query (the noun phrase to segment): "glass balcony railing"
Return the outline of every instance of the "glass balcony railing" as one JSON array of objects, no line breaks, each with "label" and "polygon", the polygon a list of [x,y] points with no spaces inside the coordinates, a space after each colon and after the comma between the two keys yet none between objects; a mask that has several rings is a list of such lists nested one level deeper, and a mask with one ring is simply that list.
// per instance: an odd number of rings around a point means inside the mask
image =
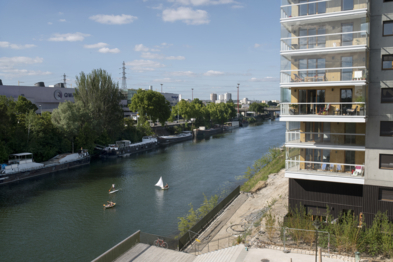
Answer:
[{"label": "glass balcony railing", "polygon": [[352,67],[330,68],[307,69],[291,70],[281,70],[280,83],[282,84],[286,84],[290,83],[298,85],[306,84],[310,82],[316,83],[331,82],[357,81],[366,81],[368,76],[368,71],[364,65],[360,67]]},{"label": "glass balcony railing", "polygon": [[356,116],[366,116],[366,107],[365,102],[341,103],[333,102],[323,103],[280,103],[280,116],[305,115],[310,115],[331,116],[349,116],[347,117]]},{"label": "glass balcony railing", "polygon": [[356,134],[348,133],[344,134],[332,133],[308,132],[303,132],[295,131],[293,132],[286,132],[286,143],[298,144],[305,145],[330,145],[361,146],[365,146],[365,134]]},{"label": "glass balcony railing", "polygon": [[349,46],[369,46],[369,37],[367,31],[360,31],[358,32],[340,33],[330,34],[316,35],[295,37],[283,38],[281,40],[281,51],[292,51],[305,50],[327,48],[331,48]]},{"label": "glass balcony railing", "polygon": [[307,0],[283,0],[281,8],[281,19],[302,17],[314,15],[328,14],[333,13],[363,9],[367,9],[369,0],[318,0],[314,1],[310,0],[307,3]]},{"label": "glass balcony railing", "polygon": [[295,173],[298,172],[304,174],[304,173],[312,175],[329,175],[349,177],[364,177],[365,173],[365,165],[351,164],[334,163],[324,162],[302,161],[294,160],[286,160],[286,171]]}]

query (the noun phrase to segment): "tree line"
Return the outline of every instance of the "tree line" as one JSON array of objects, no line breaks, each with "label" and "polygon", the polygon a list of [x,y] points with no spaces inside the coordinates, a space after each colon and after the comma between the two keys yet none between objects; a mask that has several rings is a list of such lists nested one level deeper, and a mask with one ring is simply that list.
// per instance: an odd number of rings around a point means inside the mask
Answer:
[{"label": "tree line", "polygon": [[97,144],[104,145],[120,140],[130,140],[134,142],[141,141],[143,136],[153,134],[147,119],[158,120],[163,126],[167,120],[172,121],[176,119],[178,114],[188,120],[192,118],[196,119],[195,124],[209,126],[216,124],[222,124],[226,121],[236,116],[236,110],[233,103],[224,103],[218,104],[210,103],[206,105],[197,98],[190,102],[183,100],[171,108],[170,104],[163,95],[155,91],[139,89],[128,106],[132,112],[138,112],[139,116],[137,124],[131,118],[124,118],[123,110],[119,102],[126,97],[119,91],[119,86],[105,70],[97,69],[88,74],[82,72],[76,78],[76,89],[74,95],[74,103],[69,101],[59,104],[58,108],[51,112],[34,113],[39,109],[22,95],[15,99],[0,95],[0,119],[2,126],[0,133],[0,163],[7,162],[9,154],[25,152],[32,152],[36,162],[45,161],[61,153],[76,151],[81,148],[88,149],[91,154]]}]

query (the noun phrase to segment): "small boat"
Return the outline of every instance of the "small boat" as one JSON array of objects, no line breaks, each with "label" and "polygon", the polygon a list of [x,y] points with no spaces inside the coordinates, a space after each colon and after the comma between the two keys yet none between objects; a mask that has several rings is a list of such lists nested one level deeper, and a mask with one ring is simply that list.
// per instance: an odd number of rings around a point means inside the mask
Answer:
[{"label": "small boat", "polygon": [[161,188],[163,190],[168,190],[169,189],[169,185],[168,187],[165,187],[161,176],[160,178],[156,185],[154,186],[157,186]]},{"label": "small boat", "polygon": [[116,192],[120,190],[115,190],[115,184],[112,184],[112,186],[109,190],[109,194],[115,193]]},{"label": "small boat", "polygon": [[117,203],[111,202],[108,201],[108,204],[103,204],[104,208],[106,209],[114,207],[116,204]]}]

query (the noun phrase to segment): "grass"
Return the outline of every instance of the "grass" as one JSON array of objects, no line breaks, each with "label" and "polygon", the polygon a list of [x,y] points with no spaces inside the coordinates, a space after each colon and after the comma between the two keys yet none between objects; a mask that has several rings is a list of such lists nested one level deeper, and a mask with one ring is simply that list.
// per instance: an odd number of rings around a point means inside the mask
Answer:
[{"label": "grass", "polygon": [[281,169],[285,168],[285,150],[281,152],[280,152],[278,156],[274,158],[262,168],[261,168],[259,172],[253,176],[241,186],[241,191],[246,192],[250,191],[259,181],[265,181],[267,180],[269,175],[273,173],[278,173]]}]

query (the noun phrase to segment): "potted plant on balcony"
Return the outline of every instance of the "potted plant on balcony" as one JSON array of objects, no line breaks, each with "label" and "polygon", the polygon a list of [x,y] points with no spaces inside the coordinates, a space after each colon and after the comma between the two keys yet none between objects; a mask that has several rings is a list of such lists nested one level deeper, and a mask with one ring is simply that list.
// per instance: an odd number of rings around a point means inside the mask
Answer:
[{"label": "potted plant on balcony", "polygon": [[[365,101],[364,97],[362,96],[358,96],[355,100],[355,102],[360,103],[364,103]],[[360,104],[359,106],[361,111],[364,110],[364,104]]]}]

